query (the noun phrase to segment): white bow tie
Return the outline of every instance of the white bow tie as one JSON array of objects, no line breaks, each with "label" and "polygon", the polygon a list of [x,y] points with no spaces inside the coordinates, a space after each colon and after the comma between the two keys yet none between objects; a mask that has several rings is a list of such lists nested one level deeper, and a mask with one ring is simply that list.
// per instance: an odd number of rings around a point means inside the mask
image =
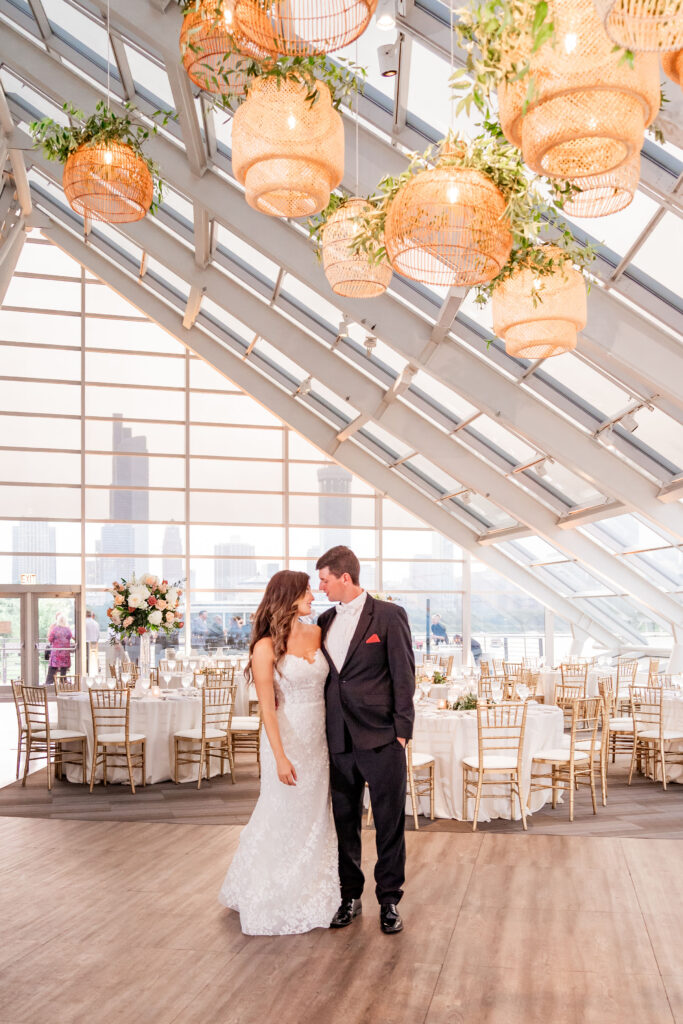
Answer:
[{"label": "white bow tie", "polygon": [[341,615],[352,615],[355,610],[350,604],[340,604],[335,605],[336,610],[336,614]]}]

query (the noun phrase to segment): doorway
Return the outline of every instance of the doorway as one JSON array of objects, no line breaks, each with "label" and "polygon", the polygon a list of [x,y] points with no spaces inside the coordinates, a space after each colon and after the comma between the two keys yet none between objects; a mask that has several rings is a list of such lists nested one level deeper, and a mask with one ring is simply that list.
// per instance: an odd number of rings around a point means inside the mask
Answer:
[{"label": "doorway", "polygon": [[62,587],[30,585],[23,588],[0,586],[0,685],[9,687],[11,680],[20,678],[28,685],[44,685],[55,671],[81,674],[81,587]]}]

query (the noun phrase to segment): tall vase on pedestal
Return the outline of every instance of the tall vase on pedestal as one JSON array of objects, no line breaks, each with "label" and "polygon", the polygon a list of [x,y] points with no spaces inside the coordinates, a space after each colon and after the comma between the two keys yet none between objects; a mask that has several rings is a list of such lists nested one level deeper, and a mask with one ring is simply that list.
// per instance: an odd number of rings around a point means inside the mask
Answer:
[{"label": "tall vase on pedestal", "polygon": [[140,635],[140,639],[138,665],[139,678],[149,678],[151,670],[151,640],[149,632]]}]

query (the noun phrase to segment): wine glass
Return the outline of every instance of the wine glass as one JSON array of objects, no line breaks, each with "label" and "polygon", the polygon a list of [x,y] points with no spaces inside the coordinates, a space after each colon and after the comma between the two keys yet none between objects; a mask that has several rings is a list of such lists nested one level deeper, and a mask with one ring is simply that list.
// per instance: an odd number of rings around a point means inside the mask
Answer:
[{"label": "wine glass", "polygon": [[193,675],[189,672],[183,672],[181,678],[181,683],[182,687],[186,692],[190,687],[193,680]]},{"label": "wine glass", "polygon": [[169,688],[172,678],[172,673],[167,669],[161,673],[166,688]]},{"label": "wine glass", "polygon": [[113,677],[110,676],[107,680],[107,686],[109,690],[113,690],[116,688],[117,680]]},{"label": "wine glass", "polygon": [[123,664],[121,675],[120,677],[124,687],[128,688],[128,685],[131,677],[130,662],[128,662]]},{"label": "wine glass", "polygon": [[149,692],[151,684],[151,679],[148,677],[142,677],[140,680],[140,684],[144,695],[147,696]]},{"label": "wine glass", "polygon": [[499,703],[502,698],[502,688],[499,682],[491,685],[491,691],[492,699],[494,703]]},{"label": "wine glass", "polygon": [[520,697],[522,701],[526,701],[529,695],[529,687],[525,684],[519,684],[516,688],[518,696]]},{"label": "wine glass", "polygon": [[92,689],[95,683],[95,677],[91,676],[86,676],[85,682],[88,689]]}]

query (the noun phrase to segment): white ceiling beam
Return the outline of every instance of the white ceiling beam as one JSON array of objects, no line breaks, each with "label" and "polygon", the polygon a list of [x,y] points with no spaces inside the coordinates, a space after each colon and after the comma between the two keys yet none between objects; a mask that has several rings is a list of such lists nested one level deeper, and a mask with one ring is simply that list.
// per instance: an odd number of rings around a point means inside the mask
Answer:
[{"label": "white ceiling beam", "polygon": [[[18,199],[24,216],[30,215],[32,208],[30,190],[23,156],[21,151],[16,145],[16,136],[12,115],[7,102],[2,82],[0,82],[0,135],[4,136],[14,179]],[[4,167],[0,165],[0,175]]]},{"label": "white ceiling beam", "polygon": [[[677,508],[668,509],[656,500],[657,487],[553,410],[522,391],[483,360],[447,339],[438,347],[428,367],[459,393],[499,420],[510,425],[536,445],[543,443],[543,450],[609,496],[630,506],[683,539],[683,517]],[[184,194],[201,202],[238,235],[258,245],[262,237],[265,218],[248,208],[241,194],[211,172],[206,173],[200,186],[174,145],[160,135],[149,140],[150,154],[160,161],[169,180]],[[386,294],[367,305],[359,301],[339,299],[338,305],[353,318],[365,323],[409,360],[418,364],[431,333],[428,323]],[[33,70],[47,89],[59,96],[76,92],[86,104],[98,91],[55,63],[15,32],[10,47],[0,43],[0,54],[11,63],[19,60],[19,66]],[[313,263],[309,241],[286,224],[269,219],[266,250],[269,256],[281,263],[324,295],[327,288],[322,270]]]},{"label": "white ceiling beam", "polygon": [[673,480],[659,491],[658,496],[659,500],[663,502],[672,502],[680,500],[683,496],[683,474]]},{"label": "white ceiling beam", "polygon": [[212,259],[212,233],[211,222],[208,211],[196,201],[193,205],[194,233],[195,263],[200,269],[204,269]]},{"label": "white ceiling beam", "polygon": [[193,173],[199,177],[204,174],[208,166],[207,156],[202,135],[200,123],[191,88],[190,80],[180,61],[179,54],[176,47],[176,52],[173,58],[169,57],[166,62],[166,70],[172,91],[175,108],[178,114],[180,126],[189,164]]},{"label": "white ceiling beam", "polygon": [[183,329],[190,330],[194,325],[201,308],[201,304],[204,292],[203,288],[197,285],[193,285],[190,289],[184,315],[182,321]]},{"label": "white ceiling beam", "polygon": [[443,301],[432,331],[429,345],[423,354],[423,359],[428,360],[434,348],[443,341],[451,331],[459,309],[469,289],[451,287]]},{"label": "white ceiling beam", "polygon": [[573,530],[588,523],[597,522],[623,514],[625,510],[622,504],[615,502],[606,502],[601,504],[574,509],[557,519],[557,527],[562,530]]},{"label": "white ceiling beam", "polygon": [[526,538],[533,535],[532,531],[523,526],[515,526],[511,527],[506,527],[490,530],[480,536],[477,542],[480,546],[491,546],[502,542]]},{"label": "white ceiling beam", "polygon": [[[132,278],[79,238],[56,223],[45,233],[47,237],[156,323],[190,348],[325,453],[330,455],[337,442],[334,430],[250,366],[196,327],[183,331],[179,315],[147,289],[138,279]],[[574,606],[513,561],[494,549],[479,549],[471,531],[352,442],[347,442],[337,450],[336,460],[369,484],[424,520],[426,524],[449,538],[553,611],[573,624],[586,630],[599,643],[609,646],[620,644],[619,638],[577,610]]]}]

